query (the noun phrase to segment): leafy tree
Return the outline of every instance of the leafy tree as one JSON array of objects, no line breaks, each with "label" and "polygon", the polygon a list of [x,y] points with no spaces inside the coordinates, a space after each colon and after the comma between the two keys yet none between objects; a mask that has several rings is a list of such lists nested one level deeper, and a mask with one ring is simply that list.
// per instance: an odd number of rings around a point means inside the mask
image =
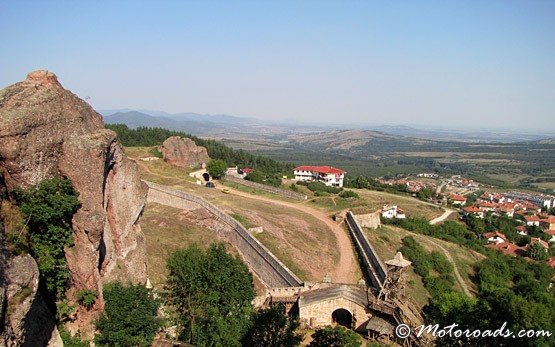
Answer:
[{"label": "leafy tree", "polygon": [[240,346],[243,337],[250,325],[250,320],[253,310],[251,303],[255,295],[251,274],[240,259],[227,253],[223,244],[213,244],[205,251],[194,245],[186,249],[181,249],[174,252],[167,261],[168,275],[167,283],[168,299],[176,311],[180,328],[180,338],[185,341],[200,346]]},{"label": "leafy tree", "polygon": [[215,178],[218,179],[225,175],[227,168],[227,166],[225,162],[221,160],[217,159],[213,159],[208,163],[207,167],[207,170],[210,175]]},{"label": "leafy tree", "polygon": [[534,260],[541,261],[542,261],[546,260],[549,256],[549,255],[546,249],[538,242],[531,244],[528,246],[527,255]]},{"label": "leafy tree", "polygon": [[307,346],[312,347],[359,347],[362,345],[359,338],[357,334],[350,330],[344,328],[340,326],[333,327],[326,327],[321,329],[317,329],[312,335],[313,341]]},{"label": "leafy tree", "polygon": [[78,290],[76,294],[78,302],[82,305],[89,309],[93,306],[97,299],[97,293],[92,290],[88,289],[84,290]]},{"label": "leafy tree", "polygon": [[22,212],[26,215],[28,220],[30,253],[37,261],[41,278],[41,286],[46,287],[47,300],[53,301],[62,297],[69,281],[69,272],[66,261],[64,247],[73,245],[71,222],[73,215],[79,207],[77,194],[73,189],[69,180],[65,179],[55,178],[43,182],[26,190],[17,189],[13,192],[15,199],[20,206]]},{"label": "leafy tree", "polygon": [[153,298],[152,293],[142,285],[129,285],[125,286],[119,283],[113,283],[104,285],[103,292],[105,303],[105,311],[96,324],[97,328],[100,333],[95,339],[95,343],[99,346],[150,346],[156,332],[162,323],[157,316],[157,312],[159,307],[159,302]]},{"label": "leafy tree", "polygon": [[303,336],[295,332],[299,324],[297,320],[292,320],[283,313],[284,309],[283,305],[275,305],[265,309],[261,310],[255,313],[253,325],[247,334],[243,345],[251,347],[292,347],[297,346],[303,341]]}]

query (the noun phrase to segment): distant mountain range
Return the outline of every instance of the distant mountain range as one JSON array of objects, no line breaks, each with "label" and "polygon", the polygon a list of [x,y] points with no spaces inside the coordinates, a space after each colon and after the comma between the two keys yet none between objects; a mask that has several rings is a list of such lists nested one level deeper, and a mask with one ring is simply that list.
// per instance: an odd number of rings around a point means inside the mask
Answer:
[{"label": "distant mountain range", "polygon": [[549,133],[537,134],[523,132],[491,130],[477,131],[473,130],[465,131],[460,130],[426,129],[407,126],[393,125],[366,126],[362,125],[346,126],[334,126],[302,124],[291,121],[282,122],[261,120],[256,118],[225,115],[211,115],[192,113],[182,113],[172,114],[160,111],[148,110],[115,109],[98,111],[104,116],[105,122],[109,124],[121,123],[133,128],[141,126],[165,128],[187,132],[195,135],[220,139],[238,138],[256,140],[270,139],[275,140],[285,140],[292,135],[329,132],[352,129],[357,130],[370,130],[389,135],[442,141],[481,142],[502,142],[553,141],[554,135]]}]

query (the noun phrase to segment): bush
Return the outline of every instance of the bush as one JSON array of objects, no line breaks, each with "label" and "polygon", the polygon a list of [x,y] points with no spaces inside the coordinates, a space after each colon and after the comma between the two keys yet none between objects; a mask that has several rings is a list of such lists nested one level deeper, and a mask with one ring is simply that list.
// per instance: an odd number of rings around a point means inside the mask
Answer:
[{"label": "bush", "polygon": [[65,257],[65,246],[73,246],[72,228],[71,223],[73,215],[79,208],[78,195],[73,189],[70,181],[66,179],[55,178],[43,182],[26,190],[14,189],[14,196],[22,211],[27,216],[28,222],[30,252],[38,264],[42,286],[46,287],[47,300],[52,302],[56,299],[61,299],[69,282],[70,275]]},{"label": "bush", "polygon": [[344,328],[340,326],[333,327],[326,327],[321,329],[317,329],[312,335],[313,341],[307,346],[312,347],[336,346],[345,347],[359,347],[362,345],[358,336],[355,332]]},{"label": "bush", "polygon": [[163,156],[162,152],[159,151],[157,147],[154,147],[149,150],[149,153],[155,157],[159,158],[163,158]]},{"label": "bush", "polygon": [[345,191],[343,191],[339,193],[339,197],[347,199],[348,198],[359,198],[359,196],[356,192],[349,190]]},{"label": "bush", "polygon": [[311,182],[307,184],[308,189],[312,191],[313,192],[325,192],[333,194],[336,194],[342,191],[342,188],[327,186],[324,183],[320,182]]},{"label": "bush", "polygon": [[225,162],[221,160],[217,159],[213,159],[208,163],[206,168],[208,172],[213,178],[218,179],[225,175],[225,174],[227,170],[227,166]]},{"label": "bush", "polygon": [[97,299],[97,293],[92,290],[88,289],[84,290],[81,290],[77,291],[76,296],[79,303],[84,306],[88,309],[92,308]]},{"label": "bush", "polygon": [[131,285],[125,286],[119,283],[113,283],[104,285],[103,292],[105,303],[105,311],[97,322],[96,326],[100,333],[95,339],[95,343],[99,346],[150,346],[156,332],[161,325],[161,321],[157,316],[159,305],[158,301],[154,299],[151,292],[143,286],[139,285]]}]

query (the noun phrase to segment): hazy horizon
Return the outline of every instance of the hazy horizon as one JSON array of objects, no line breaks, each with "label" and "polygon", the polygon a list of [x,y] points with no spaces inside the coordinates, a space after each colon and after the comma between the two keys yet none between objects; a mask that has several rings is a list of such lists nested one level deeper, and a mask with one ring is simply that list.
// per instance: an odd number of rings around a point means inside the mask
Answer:
[{"label": "hazy horizon", "polygon": [[32,70],[47,69],[57,74],[61,83],[99,110],[124,108],[159,110],[170,113],[189,112],[253,117],[263,120],[332,124],[404,125],[439,129],[502,129],[555,132],[555,22],[555,1],[424,2],[411,3],[359,2],[342,3],[323,1],[258,3],[254,2],[93,2],[64,4],[39,1],[0,3],[0,39],[4,52],[0,58],[0,86],[4,87],[21,80]]}]

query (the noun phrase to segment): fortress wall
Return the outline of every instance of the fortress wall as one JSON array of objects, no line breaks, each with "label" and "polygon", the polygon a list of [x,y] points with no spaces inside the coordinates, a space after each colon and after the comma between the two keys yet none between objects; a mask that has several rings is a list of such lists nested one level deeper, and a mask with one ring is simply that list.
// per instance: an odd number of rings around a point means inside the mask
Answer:
[{"label": "fortress wall", "polygon": [[298,193],[284,189],[279,188],[246,180],[232,176],[226,176],[224,180],[235,183],[254,188],[259,189],[264,191],[282,196],[288,198],[296,200],[306,200],[307,196],[303,194]]},{"label": "fortress wall", "polygon": [[386,276],[386,269],[372,246],[364,234],[362,228],[357,221],[351,211],[348,211],[346,218],[346,223],[363,262],[363,266],[367,271],[367,275],[373,287],[378,289],[382,286]]},{"label": "fortress wall", "polygon": [[238,222],[226,214],[214,205],[200,197],[191,194],[154,183],[144,181],[149,187],[149,201],[155,202],[174,207],[189,210],[193,210],[202,207],[209,211],[216,219],[220,223],[216,223],[214,227],[215,232],[223,239],[231,244],[237,249],[248,266],[268,287],[277,287],[302,286],[302,281],[298,278]]}]

